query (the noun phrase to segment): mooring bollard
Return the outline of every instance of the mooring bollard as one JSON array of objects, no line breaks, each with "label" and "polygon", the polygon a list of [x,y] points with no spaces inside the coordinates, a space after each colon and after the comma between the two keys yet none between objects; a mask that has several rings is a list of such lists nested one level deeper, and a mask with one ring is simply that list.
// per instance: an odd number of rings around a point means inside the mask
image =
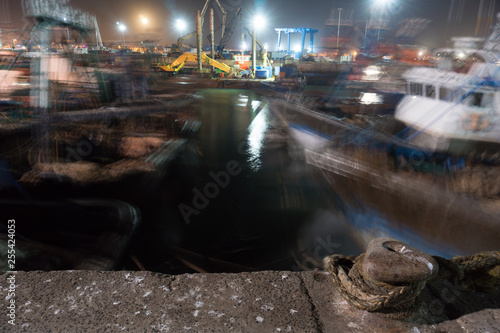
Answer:
[{"label": "mooring bollard", "polygon": [[356,258],[336,255],[325,258],[325,267],[330,273],[334,282],[338,286],[343,297],[356,307],[364,310],[380,312],[397,319],[407,318],[416,312],[421,307],[418,297],[426,282],[437,274],[439,266],[433,257],[402,242],[388,238],[377,238],[370,242],[365,253]]},{"label": "mooring bollard", "polygon": [[469,256],[460,256],[449,259],[437,256],[431,256],[404,243],[390,238],[377,238],[370,242],[365,253],[357,257],[352,256],[332,255],[324,259],[325,269],[330,273],[342,296],[357,308],[373,312],[378,312],[396,319],[405,319],[416,314],[420,308],[421,302],[418,297],[428,281],[434,281],[446,279],[454,279],[461,287],[471,290],[484,290],[500,288],[500,251],[488,251]]},{"label": "mooring bollard", "polygon": [[361,273],[364,278],[372,281],[385,283],[393,285],[427,281],[437,274],[439,267],[435,259],[431,256],[402,242],[388,238],[378,238],[371,241],[368,246],[361,264]]}]

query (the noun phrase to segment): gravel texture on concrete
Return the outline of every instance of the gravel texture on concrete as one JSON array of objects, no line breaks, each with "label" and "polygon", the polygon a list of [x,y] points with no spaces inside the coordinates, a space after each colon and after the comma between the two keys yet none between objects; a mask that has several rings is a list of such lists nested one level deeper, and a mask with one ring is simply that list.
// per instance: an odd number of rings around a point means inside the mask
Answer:
[{"label": "gravel texture on concrete", "polygon": [[[285,272],[269,271],[233,274],[222,273],[171,275],[148,272],[117,271],[113,272],[83,271],[33,271],[2,274],[0,281],[2,308],[2,318],[0,322],[0,332],[348,332],[500,332],[500,298],[497,291],[469,293],[457,285],[447,282],[429,285],[423,292],[424,305],[416,317],[406,321],[398,321],[351,307],[340,295],[326,272]],[[8,307],[15,300],[15,326],[9,324]],[[15,278],[15,297],[9,289],[12,274]]]}]

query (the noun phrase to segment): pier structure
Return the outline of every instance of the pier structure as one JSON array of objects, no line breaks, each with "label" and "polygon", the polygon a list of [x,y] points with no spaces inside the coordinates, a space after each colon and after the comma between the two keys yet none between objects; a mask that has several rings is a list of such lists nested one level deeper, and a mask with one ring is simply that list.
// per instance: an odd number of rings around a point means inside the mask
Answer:
[{"label": "pier structure", "polygon": [[310,35],[310,46],[309,51],[312,53],[314,49],[313,48],[314,34],[318,33],[318,29],[304,28],[275,28],[275,30],[278,34],[278,50],[280,50],[282,33],[283,34],[287,35],[287,51],[291,53],[291,48],[290,44],[291,34],[297,33],[301,33],[302,34],[301,45],[301,52],[304,50],[305,46],[305,42],[306,34],[309,33]]}]

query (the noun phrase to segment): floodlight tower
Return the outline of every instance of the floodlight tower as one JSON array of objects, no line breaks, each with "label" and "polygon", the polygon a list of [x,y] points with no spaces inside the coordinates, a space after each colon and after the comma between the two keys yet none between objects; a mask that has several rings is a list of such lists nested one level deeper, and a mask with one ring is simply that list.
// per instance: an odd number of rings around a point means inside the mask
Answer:
[{"label": "floodlight tower", "polygon": [[262,29],[265,24],[265,19],[263,16],[259,15],[255,15],[253,18],[252,27],[252,70],[253,76],[255,79],[256,69],[256,30]]}]

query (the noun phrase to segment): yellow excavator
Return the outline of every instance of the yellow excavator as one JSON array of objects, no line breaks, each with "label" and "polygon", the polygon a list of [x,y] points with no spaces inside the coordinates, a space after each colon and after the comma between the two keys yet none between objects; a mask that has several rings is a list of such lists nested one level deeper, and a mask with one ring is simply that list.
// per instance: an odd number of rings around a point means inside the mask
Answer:
[{"label": "yellow excavator", "polygon": [[[193,62],[198,62],[198,54],[186,52],[181,55],[170,64],[163,65],[158,63],[157,67],[164,71],[174,74],[183,68],[186,63],[190,61]],[[202,61],[228,74],[231,73],[231,67],[225,64],[210,58],[204,53],[202,53]]]}]

